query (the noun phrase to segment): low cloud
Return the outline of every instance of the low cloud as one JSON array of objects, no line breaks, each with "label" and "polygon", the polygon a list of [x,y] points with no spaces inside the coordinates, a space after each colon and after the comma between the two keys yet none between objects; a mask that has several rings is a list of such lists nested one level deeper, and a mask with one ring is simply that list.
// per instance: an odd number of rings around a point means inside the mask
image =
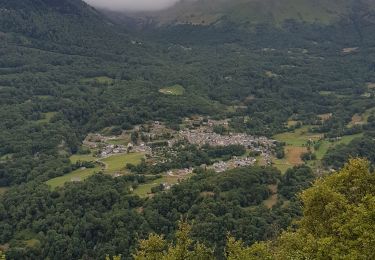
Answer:
[{"label": "low cloud", "polygon": [[83,0],[94,7],[102,8],[114,11],[155,11],[164,9],[169,7],[175,4],[181,0]]}]

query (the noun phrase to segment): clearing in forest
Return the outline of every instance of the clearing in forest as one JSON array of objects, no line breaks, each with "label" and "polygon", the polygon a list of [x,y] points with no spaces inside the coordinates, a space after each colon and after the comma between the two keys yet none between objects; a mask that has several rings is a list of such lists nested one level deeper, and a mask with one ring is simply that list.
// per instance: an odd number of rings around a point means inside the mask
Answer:
[{"label": "clearing in forest", "polygon": [[176,84],[176,85],[168,87],[163,88],[159,90],[159,92],[166,95],[181,96],[185,93],[185,90],[183,86]]},{"label": "clearing in forest", "polygon": [[308,152],[307,148],[305,147],[299,147],[291,146],[287,146],[285,149],[286,159],[288,163],[294,166],[296,166],[300,165],[304,163],[301,157],[303,154]]},{"label": "clearing in forest", "polygon": [[107,165],[107,167],[105,171],[111,173],[125,170],[126,164],[132,164],[136,165],[139,164],[144,157],[144,153],[128,153],[130,154],[125,154],[115,155],[105,158],[101,160],[99,160]]},{"label": "clearing in forest", "polygon": [[95,174],[101,171],[108,174],[124,171],[127,163],[135,164],[135,165],[140,163],[142,158],[144,158],[144,153],[132,153],[128,154],[121,154],[108,157],[103,159],[99,159],[94,157],[90,154],[86,155],[74,155],[69,158],[73,164],[79,161],[84,161],[89,162],[89,161],[101,163],[107,167],[102,167],[99,165],[93,168],[81,168],[74,171],[68,174],[48,180],[46,183],[48,185],[53,189],[57,187],[62,186],[67,182],[82,181]]},{"label": "clearing in forest", "polygon": [[5,187],[0,187],[0,196],[1,196],[10,188]]},{"label": "clearing in forest", "polygon": [[56,112],[46,112],[48,113],[43,113],[43,118],[37,121],[39,123],[49,123],[50,121],[53,117],[54,116],[58,113]]},{"label": "clearing in forest", "polygon": [[165,175],[162,177],[158,179],[150,181],[144,184],[139,185],[133,192],[136,196],[137,195],[142,198],[147,197],[152,195],[152,188],[156,187],[160,185],[164,184],[168,186],[171,186],[178,183],[180,181],[187,179],[191,177],[191,174],[187,175],[181,176],[171,176]]},{"label": "clearing in forest", "polygon": [[269,185],[268,187],[271,193],[270,197],[266,200],[263,202],[265,206],[269,209],[270,209],[275,205],[277,204],[278,200],[278,193],[277,195],[278,190],[278,186],[276,185]]},{"label": "clearing in forest", "polygon": [[327,113],[325,114],[321,114],[317,116],[323,121],[326,121],[332,118],[333,114],[331,113]]},{"label": "clearing in forest", "polygon": [[51,179],[45,183],[53,189],[57,187],[62,186],[66,183],[69,182],[79,181],[83,181],[89,177],[100,171],[101,169],[100,167],[97,167],[93,168],[84,168],[78,169],[68,174],[55,178]]},{"label": "clearing in forest", "polygon": [[316,141],[317,141],[323,138],[323,134],[310,133],[308,129],[312,126],[304,126],[298,129],[297,129],[292,132],[287,132],[279,134],[274,136],[274,139],[280,142],[284,142],[288,145],[295,146],[299,146],[301,147],[305,145],[309,140]]},{"label": "clearing in forest", "polygon": [[98,76],[100,77],[87,78],[81,79],[81,83],[97,83],[105,85],[109,85],[113,84],[114,80],[112,78],[105,76]]}]

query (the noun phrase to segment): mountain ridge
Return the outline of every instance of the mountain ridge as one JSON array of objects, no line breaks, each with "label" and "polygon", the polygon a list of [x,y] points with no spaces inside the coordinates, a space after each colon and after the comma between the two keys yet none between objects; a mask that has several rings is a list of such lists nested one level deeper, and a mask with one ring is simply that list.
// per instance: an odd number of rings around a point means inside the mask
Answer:
[{"label": "mountain ridge", "polygon": [[375,3],[369,0],[363,0],[359,1],[347,0],[342,1],[336,0],[322,1],[324,0],[247,0],[198,0],[196,1],[181,1],[174,6],[165,10],[157,12],[149,12],[129,13],[125,14],[108,11],[103,12],[113,19],[118,22],[137,24],[142,27],[152,26],[166,26],[182,24],[201,25],[215,25],[225,23],[231,23],[247,27],[259,24],[272,24],[278,26],[282,25],[285,21],[294,20],[299,22],[314,23],[325,25],[329,25],[349,16],[353,9],[361,6],[362,10],[375,10]]}]

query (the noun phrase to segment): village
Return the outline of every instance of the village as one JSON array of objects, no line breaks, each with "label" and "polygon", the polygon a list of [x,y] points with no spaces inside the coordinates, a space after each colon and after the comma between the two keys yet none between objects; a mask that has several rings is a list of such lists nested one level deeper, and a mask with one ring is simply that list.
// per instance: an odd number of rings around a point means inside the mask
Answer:
[{"label": "village", "polygon": [[[214,132],[214,126],[220,125],[227,128],[228,126],[228,120],[194,120],[186,119],[185,123],[188,126],[178,131],[167,128],[162,122],[155,121],[147,125],[137,126],[133,131],[127,134],[128,136],[137,131],[137,139],[127,138],[129,142],[117,142],[126,136],[105,136],[97,133],[88,135],[84,141],[83,145],[95,151],[95,155],[99,158],[106,158],[113,155],[131,153],[143,153],[149,163],[154,164],[166,162],[165,153],[174,154],[179,153],[173,149],[175,143],[184,142],[201,147],[207,145],[213,147],[225,147],[233,145],[237,145],[242,146],[253,155],[256,154],[260,157],[264,165],[271,165],[275,145],[275,141],[264,137],[258,137],[240,133],[235,133],[219,134]],[[254,156],[246,155],[239,157],[234,157],[227,160],[220,160],[208,166],[202,165],[205,169],[211,169],[218,173],[231,169],[255,165],[258,161]],[[169,175],[183,175],[190,174],[194,169],[190,168],[188,169],[179,169],[167,171]]]}]

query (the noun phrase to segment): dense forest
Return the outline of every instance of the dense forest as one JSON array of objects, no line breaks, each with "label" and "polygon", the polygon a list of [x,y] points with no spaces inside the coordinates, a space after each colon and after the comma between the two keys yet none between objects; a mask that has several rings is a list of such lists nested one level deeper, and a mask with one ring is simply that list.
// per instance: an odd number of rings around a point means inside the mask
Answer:
[{"label": "dense forest", "polygon": [[[304,204],[302,217],[298,226],[285,232],[280,236],[272,241],[257,243],[249,247],[242,240],[238,240],[228,235],[225,251],[225,259],[234,260],[247,259],[251,260],[262,259],[329,259],[333,258],[362,259],[371,259],[375,256],[373,251],[374,227],[374,220],[368,217],[374,213],[374,174],[369,171],[369,165],[366,160],[352,160],[339,172],[316,181],[312,187],[304,191],[300,197]],[[138,260],[149,259],[215,259],[211,248],[191,238],[191,226],[186,222],[181,222],[177,231],[175,243],[168,243],[163,236],[151,234],[147,240],[142,240],[134,258]],[[353,182],[359,188],[353,191]]]},{"label": "dense forest", "polygon": [[[137,247],[138,240],[146,238],[151,231],[163,235],[169,241],[174,239],[179,220],[184,219],[191,223],[190,236],[213,249],[215,257],[222,260],[228,232],[247,245],[274,238],[303,213],[296,194],[309,186],[316,176],[308,166],[293,167],[283,174],[273,167],[241,168],[218,174],[198,168],[192,178],[165,191],[159,186],[153,198],[140,198],[131,191],[150,180],[148,174],[156,174],[179,167],[190,167],[210,163],[211,159],[244,155],[244,148],[236,146],[224,148],[181,146],[179,155],[170,156],[172,162],[154,165],[126,165],[133,174],[116,178],[100,173],[83,182],[67,184],[54,190],[44,183],[50,179],[68,174],[78,167],[68,158],[78,152],[87,134],[108,129],[123,131],[152,120],[159,120],[177,130],[185,117],[200,115],[220,119],[229,118],[229,125],[232,131],[269,137],[290,130],[287,122],[291,119],[305,125],[314,125],[311,131],[335,140],[349,134],[362,134],[351,142],[330,148],[322,160],[324,167],[338,169],[351,157],[364,157],[375,163],[374,146],[375,116],[367,115],[365,123],[349,127],[354,115],[363,114],[375,107],[374,93],[370,83],[375,83],[375,36],[372,12],[360,6],[337,23],[327,25],[288,20],[279,26],[260,24],[250,28],[239,27],[229,21],[218,26],[176,25],[135,31],[115,23],[79,0],[48,1],[44,0],[0,1],[0,250],[6,249],[8,259],[104,259],[106,254],[120,255],[129,260]],[[160,92],[161,87],[180,85],[184,90],[182,95],[166,95]],[[326,121],[319,120],[321,114],[333,114]],[[274,203],[268,204],[271,197]]]},{"label": "dense forest", "polygon": [[[10,241],[10,248],[7,253],[10,259],[41,258],[75,259],[84,258],[103,259],[106,254],[116,255],[121,253],[127,260],[134,252],[138,239],[146,238],[150,232],[162,233],[168,238],[172,238],[178,221],[183,218],[193,222],[192,235],[198,240],[215,246],[217,256],[221,257],[228,231],[236,237],[249,243],[272,238],[289,225],[293,218],[301,214],[300,206],[294,194],[309,186],[314,177],[308,168],[294,168],[283,176],[274,168],[243,168],[226,172],[220,175],[209,172],[202,172],[185,182],[173,187],[169,192],[161,193],[145,201],[131,194],[130,189],[145,181],[145,177],[123,177],[115,178],[105,175],[96,175],[82,183],[73,183],[52,192],[46,185],[22,185],[7,192],[1,200],[0,244]],[[263,203],[279,189],[278,198],[272,208],[268,207]],[[277,190],[269,188],[274,185]]]}]

